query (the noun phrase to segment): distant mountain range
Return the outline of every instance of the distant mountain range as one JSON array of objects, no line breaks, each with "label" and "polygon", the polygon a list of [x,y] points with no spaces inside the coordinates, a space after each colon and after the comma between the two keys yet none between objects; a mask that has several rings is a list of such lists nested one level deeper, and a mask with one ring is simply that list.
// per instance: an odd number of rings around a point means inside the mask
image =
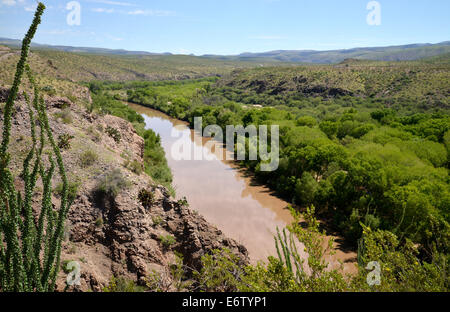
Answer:
[{"label": "distant mountain range", "polygon": [[327,64],[334,63],[339,63],[347,59],[357,59],[387,61],[403,61],[414,60],[450,53],[450,41],[446,41],[438,44],[414,44],[397,46],[357,48],[341,50],[322,51],[306,50],[282,50],[259,53],[245,53],[235,56],[204,55],[204,57],[226,60],[255,61],[270,61],[304,63],[323,63]]},{"label": "distant mountain range", "polygon": [[[68,52],[79,53],[101,54],[106,55],[171,55],[171,53],[154,53],[143,51],[130,51],[122,49],[112,49],[100,48],[84,47],[62,46],[34,43],[30,44],[33,48],[53,50]],[[20,47],[22,43],[21,41],[16,39],[0,38],[0,45],[6,45],[12,47]]]},{"label": "distant mountain range", "polygon": [[[237,55],[204,55],[199,57],[227,61],[266,62],[313,63],[323,64],[339,63],[347,59],[376,60],[383,61],[410,61],[450,53],[450,40],[435,44],[414,44],[383,47],[369,47],[338,50],[323,51],[307,50],[281,50],[259,53],[244,53]],[[40,49],[45,49],[69,52],[98,54],[111,55],[173,55],[170,53],[153,53],[142,51],[131,51],[120,49],[116,50],[112,49],[82,47],[62,46],[57,46],[33,43],[32,47]],[[13,39],[0,38],[0,44],[17,47],[21,45],[21,41]]]}]

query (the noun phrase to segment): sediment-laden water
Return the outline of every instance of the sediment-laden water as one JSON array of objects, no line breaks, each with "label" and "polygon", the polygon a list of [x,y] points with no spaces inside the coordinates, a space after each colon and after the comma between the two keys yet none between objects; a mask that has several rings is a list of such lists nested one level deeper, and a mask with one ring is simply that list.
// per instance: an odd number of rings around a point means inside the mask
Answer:
[{"label": "sediment-laden water", "polygon": [[[194,139],[194,131],[189,128],[188,124],[155,110],[138,105],[128,103],[129,106],[141,114],[145,118],[146,126],[160,135],[168,163],[174,178],[173,185],[176,191],[177,198],[186,197],[192,209],[196,210],[210,222],[215,225],[229,237],[233,238],[247,247],[251,262],[266,261],[268,256],[277,256],[274,238],[278,227],[280,231],[294,220],[287,208],[288,203],[273,195],[271,190],[254,182],[245,170],[241,169],[232,161],[222,160],[226,150],[216,145],[212,150],[204,146],[209,139]],[[210,159],[199,160],[178,160],[172,151],[174,145],[194,146]],[[352,258],[354,255],[338,251],[337,256],[327,259],[335,263],[338,258],[345,260]],[[344,271],[353,271],[350,267]]]}]

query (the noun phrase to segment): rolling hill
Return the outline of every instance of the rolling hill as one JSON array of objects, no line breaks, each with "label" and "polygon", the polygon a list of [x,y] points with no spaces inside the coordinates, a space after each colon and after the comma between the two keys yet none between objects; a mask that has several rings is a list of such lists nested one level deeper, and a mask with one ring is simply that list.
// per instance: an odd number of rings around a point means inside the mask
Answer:
[{"label": "rolling hill", "polygon": [[[313,63],[324,64],[339,63],[347,59],[356,59],[386,61],[410,61],[450,53],[450,40],[435,44],[415,44],[381,47],[368,47],[339,50],[322,51],[308,50],[279,50],[260,53],[250,53],[248,52],[237,55],[205,55],[196,57],[192,55],[188,56],[201,60],[208,59],[219,61],[235,62],[282,63]],[[120,56],[172,56],[172,53],[153,53],[145,51],[131,51],[123,49],[112,49],[87,47],[57,46],[37,43],[33,43],[32,46],[35,50],[46,51],[54,51],[101,55]],[[5,45],[11,47],[19,47],[21,43],[20,40],[4,38],[0,38],[0,45]]]},{"label": "rolling hill", "polygon": [[450,52],[450,41],[446,41],[438,44],[415,44],[399,46],[381,47],[358,48],[343,50],[322,51],[304,50],[280,50],[261,53],[245,53],[235,56],[206,55],[203,57],[208,58],[224,60],[247,61],[263,61],[309,63],[319,63],[323,64],[338,63],[350,58],[355,59],[386,61],[408,61],[445,54]]}]

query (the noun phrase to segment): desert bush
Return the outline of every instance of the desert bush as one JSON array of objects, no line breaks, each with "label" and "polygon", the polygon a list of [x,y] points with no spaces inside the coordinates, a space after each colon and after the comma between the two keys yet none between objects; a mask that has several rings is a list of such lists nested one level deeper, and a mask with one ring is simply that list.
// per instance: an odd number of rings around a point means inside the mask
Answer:
[{"label": "desert bush", "polygon": [[186,279],[186,268],[183,262],[183,256],[176,253],[176,261],[170,267],[163,270],[162,272],[154,270],[145,278],[146,285],[151,291],[160,292],[166,292],[170,291],[174,289],[179,292],[185,291],[189,289],[192,283],[192,281]]},{"label": "desert bush", "polygon": [[152,221],[154,226],[157,226],[163,223],[163,219],[159,216],[152,216]]},{"label": "desert bush", "polygon": [[64,124],[70,124],[74,121],[73,120],[72,114],[70,108],[66,108],[54,114],[57,119],[61,119]]},{"label": "desert bush", "polygon": [[121,136],[120,132],[116,129],[112,127],[108,126],[105,131],[111,138],[113,138],[116,143],[119,143],[121,140]]},{"label": "desert bush", "polygon": [[45,86],[41,89],[44,93],[45,93],[50,96],[52,96],[56,95],[56,90],[53,86],[49,85]]},{"label": "desert bush", "polygon": [[143,173],[144,169],[143,164],[140,162],[136,160],[131,161],[127,160],[126,160],[124,164],[125,167],[134,173],[138,175],[140,175]]},{"label": "desert bush", "polygon": [[90,166],[94,164],[98,159],[98,156],[96,152],[92,150],[87,150],[80,155],[80,163],[81,167],[85,168]]},{"label": "desert bush", "polygon": [[71,148],[71,140],[74,139],[74,136],[67,134],[63,134],[58,136],[58,147],[61,149],[65,149],[67,150]]},{"label": "desert bush", "polygon": [[61,264],[61,268],[65,274],[69,274],[71,271],[68,267],[68,265],[69,263],[75,261],[73,260],[64,260]]},{"label": "desert bush", "polygon": [[141,189],[138,195],[138,198],[144,208],[148,209],[152,208],[151,207],[154,203],[154,194],[150,191],[146,189]]},{"label": "desert bush", "polygon": [[103,287],[103,292],[120,292],[124,293],[133,292],[143,292],[146,290],[145,287],[139,286],[133,280],[129,280],[123,277],[117,277],[113,276],[110,281],[108,285],[104,288]]},{"label": "desert bush", "polygon": [[128,186],[128,182],[123,176],[119,169],[116,169],[103,176],[100,180],[95,190],[96,195],[103,198],[107,197],[113,199],[123,190]]},{"label": "desert bush", "polygon": [[[70,201],[71,201],[75,200],[78,194],[78,190],[80,185],[80,182],[76,181],[68,181],[67,188],[67,196]],[[61,182],[56,186],[54,190],[55,194],[59,196],[60,197],[62,197],[64,188],[64,183]]]},{"label": "desert bush", "polygon": [[99,143],[101,140],[101,133],[98,131],[97,131],[92,125],[87,128],[87,132],[91,137],[94,142]]},{"label": "desert bush", "polygon": [[95,223],[96,227],[101,228],[103,227],[104,221],[102,217],[100,217],[96,219]]},{"label": "desert bush", "polygon": [[183,198],[177,201],[177,205],[181,207],[189,207],[189,204],[186,197],[183,197]]},{"label": "desert bush", "polygon": [[244,274],[244,268],[239,265],[239,258],[228,249],[220,250],[213,250],[211,254],[202,255],[202,267],[200,271],[194,271],[193,274],[196,289],[203,292],[233,292],[238,290],[241,280],[239,276]]},{"label": "desert bush", "polygon": [[72,94],[69,94],[65,96],[73,103],[77,102],[78,98]]},{"label": "desert bush", "polygon": [[176,241],[174,237],[170,235],[162,235],[158,237],[163,247],[167,249],[169,248],[176,243]]}]

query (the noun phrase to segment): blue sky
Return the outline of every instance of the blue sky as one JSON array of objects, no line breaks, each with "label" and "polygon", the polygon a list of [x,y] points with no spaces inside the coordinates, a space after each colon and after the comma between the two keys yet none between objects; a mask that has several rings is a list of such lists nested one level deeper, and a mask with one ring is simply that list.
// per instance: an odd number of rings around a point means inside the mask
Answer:
[{"label": "blue sky", "polygon": [[[414,43],[434,43],[450,40],[450,0],[379,0],[381,7],[381,26],[369,26],[366,19],[370,12],[367,8],[368,0],[161,0],[79,0],[81,7],[81,25],[68,26],[66,4],[71,1],[43,0],[48,8],[34,41],[47,44],[115,48],[156,52],[167,52],[187,54],[237,54],[243,52],[259,52],[282,49],[289,50],[328,50],[358,47],[396,45]],[[36,0],[0,0],[0,37],[22,38],[32,18]]]}]

